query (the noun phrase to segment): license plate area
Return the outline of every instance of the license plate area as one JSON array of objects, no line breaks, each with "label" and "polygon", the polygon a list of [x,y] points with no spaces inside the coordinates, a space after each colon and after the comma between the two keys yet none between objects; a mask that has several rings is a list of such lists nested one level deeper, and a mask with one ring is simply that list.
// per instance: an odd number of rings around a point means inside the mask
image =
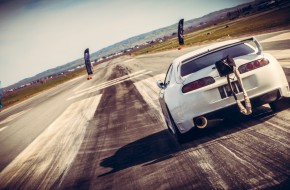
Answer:
[{"label": "license plate area", "polygon": [[[233,96],[233,93],[232,93],[228,84],[218,87],[219,92],[222,99],[232,96]],[[231,82],[232,87],[234,92],[237,94],[242,92],[242,89],[237,81],[233,81],[235,82]]]}]

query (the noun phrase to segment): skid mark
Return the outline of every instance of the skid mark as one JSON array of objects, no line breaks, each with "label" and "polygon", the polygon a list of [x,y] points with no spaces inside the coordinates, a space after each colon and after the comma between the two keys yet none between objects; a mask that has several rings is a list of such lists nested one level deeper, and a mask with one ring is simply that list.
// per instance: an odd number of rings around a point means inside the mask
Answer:
[{"label": "skid mark", "polygon": [[130,74],[119,77],[116,78],[102,83],[95,86],[92,86],[88,88],[75,92],[75,94],[77,94],[91,90],[96,88],[97,87],[103,86],[107,86],[111,84],[114,84],[116,82],[121,81],[130,77],[135,77],[133,76],[138,75],[142,73],[146,72],[146,70],[141,70]]},{"label": "skid mark", "polygon": [[206,152],[206,148],[205,148],[190,152],[189,155],[194,158],[195,162],[193,164],[197,166],[198,166],[198,170],[205,173],[209,173],[212,174],[209,181],[210,182],[212,187],[216,187],[218,189],[229,189],[229,187],[227,183],[222,179],[222,175],[221,177],[218,172],[213,166],[211,162],[216,162],[216,160],[212,160],[212,156],[207,150]]},{"label": "skid mark", "polygon": [[[246,140],[243,138],[235,139],[231,141],[224,142],[218,145],[223,149],[224,155],[230,158],[227,163],[230,171],[234,171],[233,168],[237,167],[240,169],[237,171],[235,171],[240,183],[263,189],[269,186],[274,186],[279,184],[279,180],[276,180],[276,175],[273,170],[269,170],[271,164],[270,162],[264,163],[264,159],[266,154],[261,159],[261,152],[265,152],[265,149],[259,149],[259,151],[256,150],[257,147],[254,147],[251,145],[256,144],[259,146],[258,142],[255,142],[256,140],[252,138],[250,143],[244,143],[250,140]],[[242,152],[239,150],[244,147],[246,150]]]},{"label": "skid mark", "polygon": [[68,98],[67,97],[67,101],[83,96],[83,95],[91,93],[96,92],[105,88],[121,83],[132,79],[135,78],[151,73],[153,71],[149,71],[143,70],[141,71],[140,71],[127,75],[111,80],[100,84],[95,86],[90,87],[86,89],[75,92],[76,95],[72,96]]},{"label": "skid mark", "polygon": [[7,187],[10,189],[18,189],[17,184],[26,184],[20,187],[23,189],[37,189],[40,187],[44,189],[48,189],[58,180],[62,180],[65,176],[79,149],[84,137],[86,129],[90,120],[91,120],[100,101],[101,95],[99,95],[94,97],[88,98],[72,104],[40,135],[22,152],[0,173],[0,189]]}]

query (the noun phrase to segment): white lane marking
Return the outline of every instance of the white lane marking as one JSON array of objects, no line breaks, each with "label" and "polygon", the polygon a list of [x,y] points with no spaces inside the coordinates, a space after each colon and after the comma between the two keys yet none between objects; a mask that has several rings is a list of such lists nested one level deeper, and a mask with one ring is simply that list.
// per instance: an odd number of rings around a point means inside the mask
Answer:
[{"label": "white lane marking", "polygon": [[[159,92],[160,90],[156,83],[156,81],[161,80],[163,81],[165,77],[165,74],[160,74],[149,78],[136,82],[134,84],[139,92],[142,96],[146,103],[158,112],[160,118],[163,118],[163,114],[159,103]],[[164,122],[164,127],[166,127]]]},{"label": "white lane marking", "polygon": [[83,78],[83,76],[79,76],[79,77],[69,80],[68,82],[72,82],[77,80],[81,78]]},{"label": "white lane marking", "polygon": [[2,121],[0,123],[1,124],[7,123],[13,120],[22,115],[28,111],[32,109],[27,109],[29,110],[25,110],[15,114],[8,117]]},{"label": "white lane marking", "polygon": [[147,103],[152,106],[156,109],[159,110],[160,108],[158,101],[160,89],[158,87],[156,83],[157,80],[162,80],[165,78],[165,74],[160,74],[153,77],[148,78],[134,83],[134,84]]},{"label": "white lane marking", "polygon": [[280,126],[268,121],[264,121],[264,122],[277,128],[287,133],[290,133],[290,131],[286,128]]},{"label": "white lane marking", "polygon": [[73,90],[74,92],[78,90],[87,83],[85,82],[82,83],[74,89]]},{"label": "white lane marking", "polygon": [[150,73],[153,71],[146,71],[148,72],[143,72],[139,74],[129,75],[124,76],[126,77],[122,77],[112,80],[113,81],[108,81],[99,85],[92,87],[89,88],[85,91],[82,90],[82,92],[80,91],[75,95],[68,98],[65,100],[67,101],[83,96],[83,95],[91,93],[96,92],[105,88],[121,83],[131,79],[136,78]]},{"label": "white lane marking", "polygon": [[21,181],[25,181],[22,187],[24,189],[33,189],[35,184],[37,184],[44,189],[50,189],[55,182],[59,180],[62,181],[65,176],[78,152],[84,138],[85,132],[90,120],[91,120],[100,101],[101,95],[88,98],[72,104],[41,134],[24,150],[0,173],[0,186],[2,187],[11,182],[21,183]]},{"label": "white lane marking", "polygon": [[289,40],[290,38],[290,32],[287,32],[282,34],[266,39],[259,42],[261,43],[272,42],[283,40]]},{"label": "white lane marking", "polygon": [[287,50],[268,50],[263,52],[268,53],[269,53],[273,55],[275,58],[279,60],[280,59],[288,59],[289,61],[290,57],[290,49],[285,49]]},{"label": "white lane marking", "polygon": [[130,62],[136,59],[130,59],[125,61],[123,62],[125,63]]},{"label": "white lane marking", "polygon": [[138,71],[134,73],[128,74],[130,75],[125,75],[121,77],[108,81],[105,82],[95,86],[92,86],[88,88],[81,90],[80,90],[74,93],[76,94],[86,91],[93,89],[100,86],[111,84],[117,81],[121,81],[120,80],[135,76],[135,75],[146,72],[146,70],[141,70],[139,71]]},{"label": "white lane marking", "polygon": [[0,127],[0,132],[5,130],[8,126],[6,126],[1,128]]}]

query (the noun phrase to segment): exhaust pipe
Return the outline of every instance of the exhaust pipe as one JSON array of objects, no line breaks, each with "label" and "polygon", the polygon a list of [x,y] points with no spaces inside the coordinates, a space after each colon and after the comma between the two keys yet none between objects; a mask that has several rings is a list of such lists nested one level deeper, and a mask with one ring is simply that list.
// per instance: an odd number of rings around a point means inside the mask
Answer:
[{"label": "exhaust pipe", "polygon": [[196,118],[194,124],[195,122],[196,127],[201,129],[206,127],[208,123],[208,120],[203,116],[199,116],[201,117]]}]

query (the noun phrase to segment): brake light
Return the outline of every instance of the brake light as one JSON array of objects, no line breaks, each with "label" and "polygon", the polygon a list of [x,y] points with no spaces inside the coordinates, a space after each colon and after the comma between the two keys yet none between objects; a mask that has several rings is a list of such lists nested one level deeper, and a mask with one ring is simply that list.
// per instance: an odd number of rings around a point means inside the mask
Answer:
[{"label": "brake light", "polygon": [[240,73],[244,73],[250,71],[264,66],[269,64],[269,61],[267,59],[263,58],[258,60],[257,60],[244,64],[240,66],[239,67],[238,69]]},{"label": "brake light", "polygon": [[183,86],[182,88],[182,92],[185,93],[198,89],[203,87],[214,83],[215,82],[214,78],[210,77],[206,77],[201,79],[200,79],[189,83]]}]

